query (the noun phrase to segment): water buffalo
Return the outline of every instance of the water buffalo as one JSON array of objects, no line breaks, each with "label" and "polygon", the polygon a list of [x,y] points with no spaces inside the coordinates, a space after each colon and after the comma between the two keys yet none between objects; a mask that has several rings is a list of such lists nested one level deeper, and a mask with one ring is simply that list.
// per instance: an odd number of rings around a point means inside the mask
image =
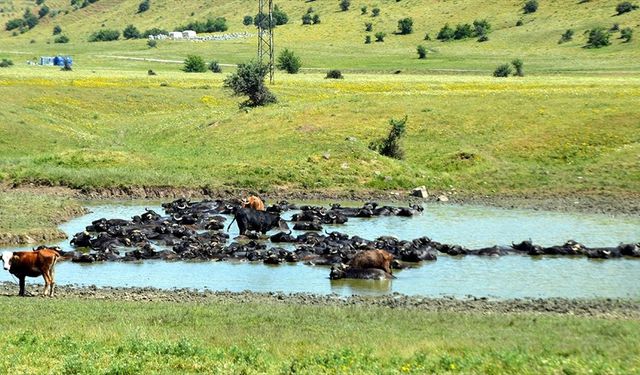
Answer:
[{"label": "water buffalo", "polygon": [[289,228],[285,221],[280,216],[263,211],[259,211],[249,208],[240,208],[236,210],[234,218],[227,228],[227,232],[235,220],[237,223],[240,235],[244,235],[247,230],[252,230],[261,232],[263,234],[272,229],[277,228],[281,230],[288,230]]}]

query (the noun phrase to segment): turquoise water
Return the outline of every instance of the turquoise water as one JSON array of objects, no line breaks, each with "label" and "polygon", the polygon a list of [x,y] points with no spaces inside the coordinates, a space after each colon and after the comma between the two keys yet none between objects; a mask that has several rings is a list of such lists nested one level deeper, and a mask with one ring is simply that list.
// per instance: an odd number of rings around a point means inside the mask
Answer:
[{"label": "turquoise water", "polygon": [[[507,256],[498,258],[469,256],[456,258],[440,254],[436,262],[423,263],[418,267],[396,272],[397,279],[389,281],[328,280],[329,268],[300,264],[273,266],[243,262],[178,262],[148,261],[141,263],[125,263],[77,264],[69,262],[59,263],[56,269],[56,283],[104,286],[150,286],[162,288],[185,288],[238,291],[246,290],[259,291],[306,292],[322,294],[336,293],[340,295],[363,294],[377,295],[395,292],[410,295],[464,297],[468,295],[501,298],[546,297],[640,297],[640,259],[593,260],[582,258]],[[464,245],[471,248],[508,244],[530,238],[536,243],[547,246],[564,243],[567,239],[574,239],[588,246],[615,246],[620,242],[640,242],[640,218],[493,208],[480,206],[463,206],[428,203],[423,214],[412,218],[388,217],[369,219],[352,219],[344,225],[324,226],[329,231],[336,230],[370,239],[383,235],[391,235],[405,240],[427,235],[437,241]],[[60,226],[70,237],[94,220],[102,217],[127,219],[143,212],[145,207],[163,212],[158,204],[114,204],[89,207],[93,212]],[[1,271],[0,282],[13,280],[6,271]],[[58,245],[67,250],[71,248],[67,239]],[[238,234],[235,224],[230,231],[231,238]],[[41,279],[30,279],[28,283],[42,283]],[[294,212],[284,215],[289,218]]]}]

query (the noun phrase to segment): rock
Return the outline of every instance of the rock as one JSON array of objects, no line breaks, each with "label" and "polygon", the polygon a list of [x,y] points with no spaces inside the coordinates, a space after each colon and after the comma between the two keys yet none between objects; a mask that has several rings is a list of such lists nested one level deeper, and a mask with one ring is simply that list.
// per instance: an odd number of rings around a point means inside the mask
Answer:
[{"label": "rock", "polygon": [[449,200],[449,199],[446,195],[442,194],[444,195],[440,195],[437,197],[437,201],[442,202],[448,202]]},{"label": "rock", "polygon": [[322,157],[326,160],[329,160],[330,158],[330,154],[328,153],[324,153]]},{"label": "rock", "polygon": [[426,188],[423,184],[423,186],[417,187],[413,189],[411,195],[416,197],[423,198],[428,198],[428,193]]}]

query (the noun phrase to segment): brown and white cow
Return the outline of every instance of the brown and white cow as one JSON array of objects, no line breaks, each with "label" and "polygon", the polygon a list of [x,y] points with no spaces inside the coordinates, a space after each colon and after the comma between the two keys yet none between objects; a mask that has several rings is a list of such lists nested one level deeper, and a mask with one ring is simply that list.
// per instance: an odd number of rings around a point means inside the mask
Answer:
[{"label": "brown and white cow", "polygon": [[248,198],[242,200],[242,207],[245,208],[251,208],[258,211],[265,211],[265,206],[263,202],[259,197],[253,195]]},{"label": "brown and white cow", "polygon": [[2,253],[2,258],[4,269],[8,271],[19,279],[19,287],[20,285],[19,295],[24,297],[25,291],[25,280],[26,276],[33,277],[43,276],[45,282],[44,295],[53,296],[55,283],[54,282],[54,268],[57,261],[61,254],[55,249],[45,247],[39,250],[31,251],[10,252],[6,251]]}]

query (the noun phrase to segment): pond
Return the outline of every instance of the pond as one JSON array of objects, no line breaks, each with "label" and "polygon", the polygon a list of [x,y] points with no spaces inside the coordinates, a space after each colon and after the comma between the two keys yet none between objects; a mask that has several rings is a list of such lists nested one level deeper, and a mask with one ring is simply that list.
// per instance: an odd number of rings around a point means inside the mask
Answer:
[{"label": "pond", "polygon": [[[439,254],[436,262],[423,262],[417,267],[395,272],[397,279],[389,281],[328,280],[328,267],[311,266],[300,263],[275,266],[246,262],[220,262],[148,261],[136,263],[112,262],[85,264],[62,262],[56,266],[56,280],[59,285],[71,284],[105,286],[150,286],[169,289],[180,288],[239,291],[248,290],[260,292],[272,291],[346,295],[359,294],[377,295],[396,292],[408,295],[465,297],[469,295],[494,298],[557,297],[579,298],[598,297],[640,297],[640,259],[620,259],[594,260],[581,257],[534,257],[513,255],[496,258],[475,256],[455,257]],[[423,214],[409,218],[393,216],[368,219],[351,218],[345,225],[325,225],[327,231],[337,231],[370,239],[385,235],[408,239],[426,236],[443,243],[460,244],[470,248],[504,245],[529,239],[544,246],[559,245],[572,238],[588,246],[615,246],[622,242],[639,242],[640,218],[577,213],[562,213],[434,203],[425,204]],[[108,204],[89,206],[90,213],[59,226],[70,238],[94,220],[102,217],[127,219],[144,212],[145,207],[164,213],[157,201],[138,204],[117,202]],[[13,281],[12,275],[2,270],[0,281]],[[69,239],[57,244],[65,250],[70,250]],[[232,239],[238,234],[235,223],[229,233]],[[29,285],[43,282],[40,278],[27,280]],[[290,211],[283,216],[289,218],[298,211]],[[31,249],[25,247],[1,249],[6,250]]]}]

